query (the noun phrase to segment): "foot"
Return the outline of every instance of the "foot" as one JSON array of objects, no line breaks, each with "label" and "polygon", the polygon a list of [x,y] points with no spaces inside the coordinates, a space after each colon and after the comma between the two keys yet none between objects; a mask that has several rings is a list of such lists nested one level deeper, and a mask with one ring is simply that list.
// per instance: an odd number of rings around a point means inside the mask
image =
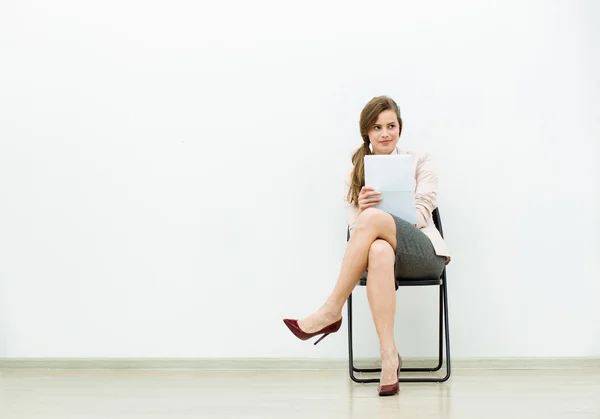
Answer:
[{"label": "foot", "polygon": [[336,312],[322,308],[314,313],[310,315],[304,319],[298,321],[298,325],[303,332],[309,333],[313,333],[318,331],[341,319],[341,312]]},{"label": "foot", "polygon": [[395,384],[398,380],[397,370],[399,365],[398,353],[396,349],[381,351],[382,365],[382,370],[380,380],[380,385],[390,385]]}]

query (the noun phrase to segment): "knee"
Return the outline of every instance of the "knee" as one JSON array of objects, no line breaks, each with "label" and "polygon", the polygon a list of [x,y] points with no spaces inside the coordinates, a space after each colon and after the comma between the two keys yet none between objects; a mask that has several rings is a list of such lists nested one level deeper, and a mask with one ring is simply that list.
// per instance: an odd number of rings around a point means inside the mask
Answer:
[{"label": "knee", "polygon": [[391,263],[395,260],[395,256],[394,251],[392,247],[388,242],[384,240],[378,239],[373,242],[370,247],[369,251],[368,260],[369,260],[368,265],[372,267],[375,264],[387,264]]},{"label": "knee", "polygon": [[362,230],[372,228],[376,228],[377,224],[386,216],[386,213],[378,209],[374,208],[367,208],[357,217],[354,229]]}]

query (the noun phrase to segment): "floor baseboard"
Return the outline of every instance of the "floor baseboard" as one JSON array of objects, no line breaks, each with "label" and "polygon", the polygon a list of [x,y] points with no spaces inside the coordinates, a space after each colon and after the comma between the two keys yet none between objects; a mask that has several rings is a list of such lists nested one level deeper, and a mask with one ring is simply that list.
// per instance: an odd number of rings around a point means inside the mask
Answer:
[{"label": "floor baseboard", "polygon": [[[271,358],[0,358],[0,369],[34,369],[83,370],[240,370],[346,370],[348,366],[348,359],[321,359]],[[592,357],[588,358],[462,358],[452,359],[452,369],[596,369],[600,369],[600,358]],[[403,358],[403,367],[426,366],[436,366],[437,360],[433,358]],[[366,368],[377,368],[380,360],[372,358],[355,359],[355,366]]]}]

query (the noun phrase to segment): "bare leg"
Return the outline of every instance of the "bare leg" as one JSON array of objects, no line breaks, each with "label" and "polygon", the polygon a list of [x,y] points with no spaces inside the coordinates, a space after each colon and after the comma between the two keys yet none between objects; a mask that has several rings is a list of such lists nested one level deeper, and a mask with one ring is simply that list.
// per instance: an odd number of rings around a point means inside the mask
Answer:
[{"label": "bare leg", "polygon": [[361,213],[357,219],[344,256],[340,273],[336,285],[324,304],[318,311],[297,323],[304,332],[310,333],[315,332],[340,319],[343,306],[349,296],[367,267],[369,251],[374,241],[378,239],[384,240],[390,244],[392,248],[396,249],[396,225],[391,215],[378,209],[370,208]]},{"label": "bare leg", "polygon": [[391,245],[386,241],[379,239],[371,245],[369,254],[368,263],[369,270],[367,284],[367,296],[380,343],[380,350],[382,362],[381,385],[392,384],[397,381],[398,356],[394,338],[394,318],[396,306],[395,279],[394,274],[395,252]]}]

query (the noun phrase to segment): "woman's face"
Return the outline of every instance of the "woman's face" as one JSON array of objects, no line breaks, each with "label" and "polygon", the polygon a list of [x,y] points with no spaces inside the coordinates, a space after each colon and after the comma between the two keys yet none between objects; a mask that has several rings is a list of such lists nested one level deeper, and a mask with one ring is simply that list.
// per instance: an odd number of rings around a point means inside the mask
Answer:
[{"label": "woman's face", "polygon": [[375,123],[368,131],[368,136],[373,148],[373,154],[391,154],[394,150],[398,142],[400,131],[398,120],[396,114],[393,110],[387,110],[380,113]]}]

